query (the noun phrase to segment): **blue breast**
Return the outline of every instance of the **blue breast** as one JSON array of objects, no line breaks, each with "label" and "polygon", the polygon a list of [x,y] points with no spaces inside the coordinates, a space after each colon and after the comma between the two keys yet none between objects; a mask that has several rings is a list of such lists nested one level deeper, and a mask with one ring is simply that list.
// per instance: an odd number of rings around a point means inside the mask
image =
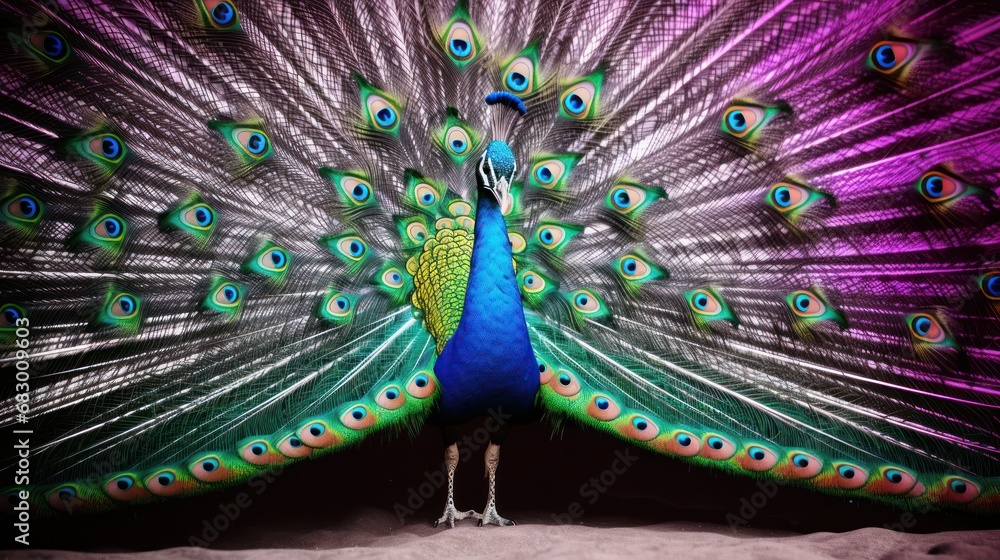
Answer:
[{"label": "blue breast", "polygon": [[476,219],[474,248],[467,291],[462,315],[458,328],[444,348],[435,365],[435,373],[441,385],[442,395],[436,421],[445,424],[458,424],[493,411],[511,415],[514,421],[528,421],[533,415],[535,396],[539,387],[538,365],[530,341],[512,262],[510,245],[505,223],[500,208],[491,194],[483,193],[479,198]]}]

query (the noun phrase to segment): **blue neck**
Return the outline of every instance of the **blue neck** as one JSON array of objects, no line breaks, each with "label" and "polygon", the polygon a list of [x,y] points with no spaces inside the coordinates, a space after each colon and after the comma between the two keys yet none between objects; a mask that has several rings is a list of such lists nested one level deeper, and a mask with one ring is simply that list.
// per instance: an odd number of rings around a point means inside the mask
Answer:
[{"label": "blue neck", "polygon": [[[519,290],[512,264],[512,253],[505,220],[499,205],[494,196],[487,191],[480,189],[475,218],[475,238],[465,304],[465,310],[473,310],[483,318],[490,316],[490,323],[507,326],[524,328],[525,324]],[[463,322],[469,313],[463,313]]]}]

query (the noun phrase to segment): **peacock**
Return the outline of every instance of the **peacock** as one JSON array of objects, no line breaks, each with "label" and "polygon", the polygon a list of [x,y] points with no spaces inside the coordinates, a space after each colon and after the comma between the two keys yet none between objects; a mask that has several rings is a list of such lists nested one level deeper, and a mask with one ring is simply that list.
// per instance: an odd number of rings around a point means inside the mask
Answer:
[{"label": "peacock", "polygon": [[[0,1],[5,36],[0,73],[0,362],[3,366],[2,425],[18,442],[3,460],[4,510],[22,520],[102,511],[200,494],[382,437],[440,427],[449,483],[440,524],[514,525],[496,509],[500,447],[520,424],[572,422],[693,465],[854,498],[991,515],[1000,513],[1000,126],[1000,9],[991,2],[812,0],[577,1],[573,0],[115,0]],[[458,510],[453,490],[463,427],[484,416],[495,420],[484,456],[489,489],[483,510]]]}]

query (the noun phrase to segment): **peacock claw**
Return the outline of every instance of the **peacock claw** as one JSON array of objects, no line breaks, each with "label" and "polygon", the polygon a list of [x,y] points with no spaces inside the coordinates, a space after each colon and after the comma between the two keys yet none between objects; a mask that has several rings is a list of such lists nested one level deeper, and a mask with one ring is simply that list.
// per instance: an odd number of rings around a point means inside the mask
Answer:
[{"label": "peacock claw", "polygon": [[476,518],[479,514],[472,510],[463,512],[459,511],[455,508],[454,503],[449,501],[444,511],[444,514],[433,522],[433,527],[437,528],[441,522],[447,522],[449,527],[453,529],[456,520],[462,520],[468,518]]},{"label": "peacock claw", "polygon": [[513,526],[517,525],[514,521],[504,518],[497,513],[495,506],[489,505],[483,514],[476,513],[472,514],[474,518],[478,519],[478,526],[481,527],[485,524],[492,524],[500,526]]}]

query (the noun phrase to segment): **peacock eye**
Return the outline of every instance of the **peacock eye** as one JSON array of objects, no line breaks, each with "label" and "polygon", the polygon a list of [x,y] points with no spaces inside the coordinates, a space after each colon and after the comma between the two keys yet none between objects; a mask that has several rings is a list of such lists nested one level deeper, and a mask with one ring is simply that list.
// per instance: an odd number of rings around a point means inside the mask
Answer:
[{"label": "peacock eye", "polygon": [[462,21],[456,21],[451,26],[445,40],[447,49],[451,57],[462,62],[471,60],[476,54],[476,45],[474,33],[470,25]]},{"label": "peacock eye", "polygon": [[6,304],[0,310],[0,318],[2,318],[3,322],[0,326],[7,327],[13,327],[17,326],[17,321],[24,316],[23,312],[17,307],[12,304]]},{"label": "peacock eye", "polygon": [[549,386],[559,394],[565,397],[570,397],[580,392],[582,388],[575,375],[565,370],[560,370],[550,379]]},{"label": "peacock eye", "polygon": [[732,105],[724,112],[722,124],[722,130],[737,138],[743,138],[747,136],[764,124],[767,116],[767,112],[765,108],[756,106],[746,105]]},{"label": "peacock eye", "polygon": [[455,125],[449,128],[445,135],[445,143],[449,151],[456,155],[463,155],[468,152],[471,146],[471,140],[468,133],[460,126]]},{"label": "peacock eye", "polygon": [[884,476],[890,483],[896,484],[901,483],[905,478],[902,472],[896,469],[888,469],[884,472]]},{"label": "peacock eye", "polygon": [[930,171],[922,176],[918,184],[918,190],[923,197],[930,202],[937,203],[947,202],[960,196],[966,191],[967,185],[962,181],[938,171]]},{"label": "peacock eye", "polygon": [[703,315],[716,315],[722,312],[722,307],[716,296],[705,290],[699,289],[691,293],[689,297],[689,304],[692,310]]},{"label": "peacock eye", "polygon": [[783,183],[778,183],[771,188],[769,195],[771,200],[776,208],[783,213],[794,209],[802,205],[809,198],[809,193],[800,187],[794,185]]},{"label": "peacock eye", "polygon": [[646,193],[641,189],[626,185],[618,185],[611,190],[610,199],[614,208],[621,213],[625,214],[630,212],[642,204],[646,198]]},{"label": "peacock eye", "polygon": [[113,482],[116,488],[121,491],[126,491],[132,488],[134,484],[134,480],[130,477],[124,476],[116,479]]},{"label": "peacock eye", "polygon": [[455,200],[449,204],[448,209],[451,214],[455,216],[469,216],[472,212],[472,207],[467,203],[461,200]]},{"label": "peacock eye", "polygon": [[49,61],[57,63],[65,60],[69,53],[69,46],[61,34],[53,31],[40,31],[32,34],[28,39],[28,43],[32,50],[48,59]]},{"label": "peacock eye", "polygon": [[545,289],[546,283],[542,277],[532,272],[529,272],[524,275],[522,283],[525,291],[531,293],[539,293]]},{"label": "peacock eye", "polygon": [[419,222],[413,222],[407,226],[406,231],[407,234],[414,243],[423,243],[429,235],[426,226]]},{"label": "peacock eye", "polygon": [[436,387],[435,380],[426,373],[421,372],[413,376],[407,384],[406,391],[411,396],[422,399],[429,397],[434,394]]},{"label": "peacock eye", "polygon": [[287,457],[295,458],[308,456],[312,453],[312,449],[304,444],[300,437],[294,434],[291,434],[282,439],[278,445],[277,451]]},{"label": "peacock eye", "polygon": [[307,427],[307,430],[310,435],[314,437],[319,437],[323,435],[326,431],[326,425],[317,422],[312,424]]},{"label": "peacock eye", "polygon": [[95,223],[93,230],[94,235],[99,238],[114,241],[120,240],[124,234],[125,230],[124,223],[121,218],[111,214],[107,214],[99,218]]},{"label": "peacock eye", "polygon": [[648,429],[649,424],[648,420],[640,416],[635,416],[632,421],[632,425],[636,430],[643,431]]},{"label": "peacock eye", "polygon": [[360,238],[353,236],[342,238],[337,244],[338,250],[346,257],[355,261],[361,261],[367,250],[367,246]]},{"label": "peacock eye", "polygon": [[208,458],[204,459],[200,462],[200,466],[204,471],[209,473],[217,471],[220,468],[220,464],[219,460],[213,457]]},{"label": "peacock eye", "polygon": [[281,272],[287,267],[289,259],[287,254],[282,248],[273,248],[261,253],[257,260],[257,264],[264,269],[271,272]]},{"label": "peacock eye", "polygon": [[800,290],[793,293],[790,297],[792,311],[797,315],[801,317],[817,317],[825,313],[827,307],[817,297],[807,291]]},{"label": "peacock eye", "polygon": [[376,398],[376,403],[381,407],[388,410],[395,410],[401,407],[405,402],[405,397],[399,387],[395,386],[389,386],[382,391]]},{"label": "peacock eye", "polygon": [[22,221],[32,221],[39,217],[41,212],[42,206],[38,199],[30,195],[21,195],[11,198],[4,208],[4,213],[10,217]]},{"label": "peacock eye", "polygon": [[516,58],[508,65],[504,74],[503,81],[504,87],[517,94],[526,94],[532,92],[534,85],[534,63],[532,59],[526,56],[522,56]]},{"label": "peacock eye", "polygon": [[947,487],[951,494],[948,498],[953,502],[960,503],[966,503],[972,501],[980,494],[981,490],[978,485],[969,480],[953,477],[948,480]]},{"label": "peacock eye", "polygon": [[211,15],[213,22],[220,26],[227,26],[233,22],[236,13],[234,7],[228,1],[222,1],[215,5],[211,11]]},{"label": "peacock eye", "polygon": [[395,107],[385,98],[377,94],[372,93],[367,97],[366,102],[371,119],[372,124],[378,129],[386,131],[393,131],[398,123],[398,113]]},{"label": "peacock eye", "polygon": [[352,201],[356,203],[364,203],[370,199],[372,193],[369,184],[355,177],[345,176],[341,182],[341,187],[345,193],[349,196]]},{"label": "peacock eye", "polygon": [[246,152],[246,154],[255,159],[260,159],[270,153],[270,142],[267,136],[261,129],[241,128],[238,127],[233,129],[232,134],[236,144]]},{"label": "peacock eye", "polygon": [[122,318],[126,318],[134,316],[138,311],[138,304],[136,300],[133,296],[126,294],[120,294],[114,299],[109,311],[114,316]]},{"label": "peacock eye", "polygon": [[207,204],[197,204],[180,213],[181,219],[185,225],[201,230],[206,230],[211,228],[215,221],[215,213]]},{"label": "peacock eye", "polygon": [[383,283],[393,288],[400,288],[403,284],[403,278],[399,270],[395,268],[391,268],[384,271],[381,278]]},{"label": "peacock eye", "polygon": [[554,225],[546,225],[538,229],[537,238],[545,248],[552,248],[557,246],[566,238],[566,232],[564,228]]},{"label": "peacock eye", "polygon": [[606,396],[602,395],[595,395],[588,406],[587,413],[592,417],[599,420],[606,421],[615,420],[621,413],[621,409],[613,400]]},{"label": "peacock eye", "polygon": [[340,296],[329,298],[326,308],[331,315],[338,316],[345,316],[349,314],[351,310],[351,302],[347,297],[340,295]]},{"label": "peacock eye", "polygon": [[362,430],[370,427],[376,422],[376,416],[370,413],[367,407],[363,405],[356,405],[344,413],[341,417],[341,422],[349,428],[356,430]]},{"label": "peacock eye", "polygon": [[512,252],[514,254],[518,254],[522,252],[526,247],[527,243],[525,239],[521,234],[514,232],[508,232],[508,238],[511,244]]},{"label": "peacock eye", "polygon": [[640,280],[647,277],[651,272],[651,268],[640,256],[629,254],[622,257],[619,261],[618,268],[623,277],[629,280]]},{"label": "peacock eye", "polygon": [[869,52],[868,63],[870,67],[884,74],[895,74],[901,71],[909,65],[918,53],[918,46],[914,43],[887,40],[876,43]]},{"label": "peacock eye", "polygon": [[124,156],[124,144],[120,138],[113,134],[102,134],[91,138],[86,144],[89,150],[95,155],[110,163],[118,163]]},{"label": "peacock eye", "polygon": [[438,193],[433,187],[426,183],[420,183],[415,187],[414,191],[417,202],[424,207],[428,207],[434,205],[437,201]]},{"label": "peacock eye", "polygon": [[572,118],[582,119],[591,116],[597,89],[594,83],[588,80],[584,80],[573,85],[566,89],[561,97],[561,104],[564,111]]},{"label": "peacock eye", "polygon": [[236,307],[239,303],[241,296],[241,290],[235,285],[231,283],[222,283],[216,290],[213,299],[215,303],[223,307]]},{"label": "peacock eye", "polygon": [[945,331],[936,318],[928,314],[923,313],[919,313],[910,317],[908,324],[909,324],[911,334],[920,341],[932,343],[936,343],[944,341],[947,336]]},{"label": "peacock eye", "polygon": [[601,302],[594,294],[586,290],[577,290],[572,296],[573,303],[576,310],[586,314],[590,314],[595,313],[601,309]]},{"label": "peacock eye", "polygon": [[176,479],[176,477],[172,472],[168,471],[164,471],[155,476],[155,479],[158,484],[163,487],[167,487],[174,483]]},{"label": "peacock eye", "polygon": [[533,167],[532,176],[542,188],[552,188],[559,183],[566,171],[566,166],[560,159],[547,159],[537,162]]},{"label": "peacock eye", "polygon": [[64,502],[70,502],[76,498],[77,494],[76,490],[72,487],[66,486],[67,487],[60,488],[57,493],[58,498]]},{"label": "peacock eye", "polygon": [[983,292],[986,297],[993,300],[1000,300],[1000,272],[990,272],[983,276],[980,281],[980,285]]},{"label": "peacock eye", "polygon": [[625,426],[625,435],[634,439],[641,441],[648,441],[654,439],[659,433],[659,426],[647,417],[640,415],[633,415]]}]

